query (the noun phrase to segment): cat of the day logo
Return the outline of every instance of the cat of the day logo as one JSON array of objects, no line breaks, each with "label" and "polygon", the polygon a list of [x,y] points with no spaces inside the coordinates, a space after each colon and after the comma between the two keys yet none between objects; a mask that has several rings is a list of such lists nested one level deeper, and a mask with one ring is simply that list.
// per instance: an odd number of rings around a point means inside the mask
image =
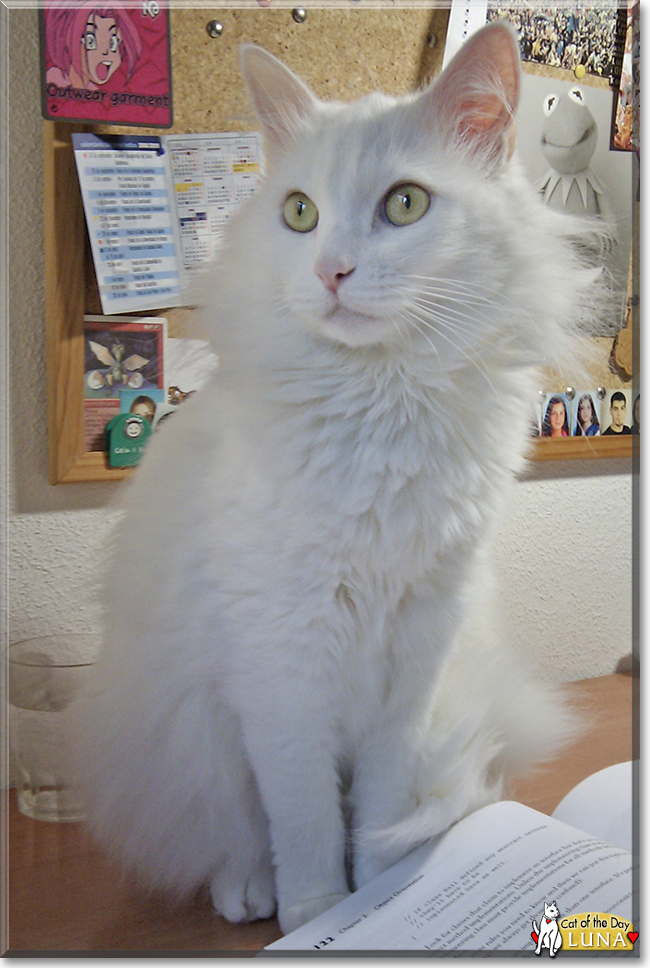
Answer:
[{"label": "cat of the day logo", "polygon": [[544,903],[544,912],[539,925],[533,919],[531,936],[535,946],[535,955],[541,955],[544,950],[548,950],[550,957],[554,957],[561,949],[565,951],[591,951],[632,950],[639,936],[630,921],[615,915],[593,912],[576,914],[569,917],[561,917],[556,902]]}]

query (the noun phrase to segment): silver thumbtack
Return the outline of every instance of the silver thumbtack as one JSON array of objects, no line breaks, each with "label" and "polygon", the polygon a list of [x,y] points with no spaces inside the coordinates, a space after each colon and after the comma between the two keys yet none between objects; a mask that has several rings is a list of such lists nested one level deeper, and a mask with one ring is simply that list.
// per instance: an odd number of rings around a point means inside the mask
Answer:
[{"label": "silver thumbtack", "polygon": [[305,9],[299,7],[292,10],[292,17],[296,23],[302,23],[306,20],[307,14]]},{"label": "silver thumbtack", "polygon": [[603,400],[606,394],[606,390],[604,387],[600,386],[597,388],[597,392],[598,396],[601,400]]},{"label": "silver thumbtack", "polygon": [[567,398],[571,401],[574,399],[575,395],[575,390],[573,387],[569,386],[567,387],[566,388],[566,394]]},{"label": "silver thumbtack", "polygon": [[211,20],[206,25],[206,30],[208,34],[211,38],[216,38],[221,36],[223,32],[223,26],[220,22],[216,20]]}]

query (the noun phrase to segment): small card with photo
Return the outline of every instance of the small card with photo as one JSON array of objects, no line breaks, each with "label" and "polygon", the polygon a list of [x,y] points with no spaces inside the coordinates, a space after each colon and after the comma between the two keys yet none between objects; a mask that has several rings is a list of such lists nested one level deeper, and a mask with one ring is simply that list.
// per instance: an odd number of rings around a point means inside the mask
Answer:
[{"label": "small card with photo", "polygon": [[541,436],[545,438],[565,438],[570,436],[570,417],[571,409],[569,400],[566,394],[562,392],[546,394],[542,410],[542,421]]},{"label": "small card with photo", "polygon": [[632,422],[631,426],[632,436],[640,435],[640,393],[633,390],[632,394],[633,398],[632,411]]},{"label": "small card with photo", "polygon": [[153,424],[157,409],[166,402],[166,393],[164,389],[148,389],[144,391],[140,389],[121,389],[120,394],[120,403],[121,413],[128,413],[140,415],[151,424]]},{"label": "small card with photo", "polygon": [[600,422],[601,400],[596,390],[577,390],[572,401],[571,426],[571,434],[576,437],[583,436],[592,437],[600,435]]},{"label": "small card with photo", "polygon": [[639,423],[640,395],[636,394],[633,401],[632,396],[632,391],[620,388],[615,388],[607,392],[602,406],[602,437],[617,436],[628,436],[633,433],[632,426],[633,421],[635,425],[634,433],[639,434]]},{"label": "small card with photo", "polygon": [[47,120],[88,121],[94,123],[169,128],[172,124],[171,54],[169,12],[166,0],[143,0],[139,4],[123,0],[112,0],[108,5],[89,0],[63,3],[59,0],[45,0],[40,13],[42,78],[42,113]]},{"label": "small card with photo", "polygon": [[110,420],[124,410],[121,397],[123,393],[145,396],[152,393],[164,397],[164,355],[166,320],[161,318],[86,316],[84,322],[84,415],[86,451],[102,451],[106,450],[105,429]]}]

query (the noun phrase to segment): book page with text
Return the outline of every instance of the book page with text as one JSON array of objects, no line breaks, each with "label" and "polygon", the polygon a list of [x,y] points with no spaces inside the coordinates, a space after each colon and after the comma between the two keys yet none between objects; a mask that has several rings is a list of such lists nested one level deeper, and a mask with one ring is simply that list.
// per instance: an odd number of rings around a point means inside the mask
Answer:
[{"label": "book page with text", "polygon": [[269,952],[285,950],[370,951],[426,950],[430,951],[523,950],[531,947],[531,919],[539,919],[546,901],[556,903],[562,916],[592,910],[614,914],[632,920],[632,860],[629,853],[608,845],[516,802],[492,804],[463,819],[440,837],[414,850],[389,870],[316,919],[264,949]]}]

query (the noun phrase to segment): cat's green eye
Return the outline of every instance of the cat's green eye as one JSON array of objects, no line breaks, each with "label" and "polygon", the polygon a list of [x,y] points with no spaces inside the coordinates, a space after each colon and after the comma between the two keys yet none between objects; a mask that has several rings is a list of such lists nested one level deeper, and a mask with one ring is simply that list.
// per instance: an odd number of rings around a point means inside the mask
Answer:
[{"label": "cat's green eye", "polygon": [[284,205],[283,214],[284,220],[287,226],[294,231],[305,233],[313,230],[316,226],[318,222],[318,209],[311,199],[304,193],[297,191],[291,193],[286,200]]},{"label": "cat's green eye", "polygon": [[388,220],[395,226],[403,226],[411,224],[423,217],[429,209],[430,203],[430,197],[428,192],[419,186],[411,183],[405,183],[394,187],[388,193],[384,202],[384,211]]}]

